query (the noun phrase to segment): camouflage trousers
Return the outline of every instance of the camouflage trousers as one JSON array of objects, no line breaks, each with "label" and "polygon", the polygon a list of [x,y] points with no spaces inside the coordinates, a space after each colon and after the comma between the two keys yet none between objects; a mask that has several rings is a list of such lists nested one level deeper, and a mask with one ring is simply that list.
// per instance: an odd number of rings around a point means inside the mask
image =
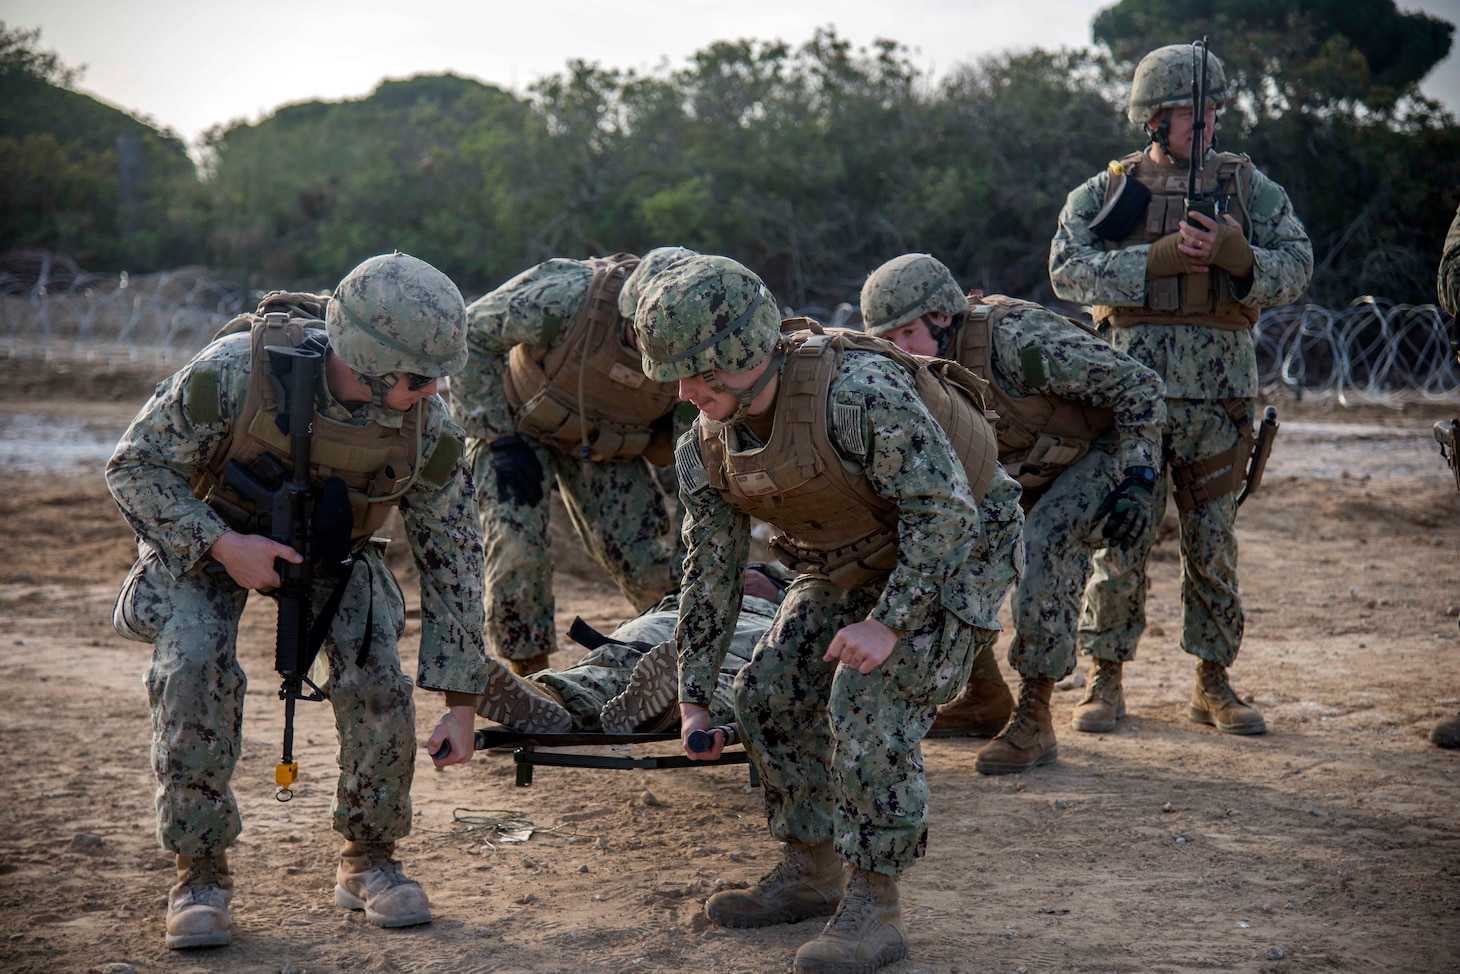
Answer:
[{"label": "camouflage trousers", "polygon": [[[153,723],[151,761],[157,778],[156,819],[161,846],[181,855],[198,856],[228,848],[240,833],[241,819],[230,781],[242,746],[242,718],[247,678],[236,657],[238,623],[249,593],[226,576],[206,574],[203,563],[175,580],[151,550],[141,545],[141,555],[124,583],[114,614],[114,625],[123,636],[153,643],[153,659],[145,677]],[[401,669],[397,643],[405,625],[401,589],[373,548],[356,565],[321,650],[331,674],[326,687],[339,738],[338,778],[331,810],[333,829],[351,841],[392,841],[409,833],[412,817],[410,793],[416,753],[413,682]],[[319,612],[334,586],[334,579],[317,580],[311,596],[311,615]],[[368,618],[373,635],[362,659],[361,642]],[[269,706],[283,706],[268,695]]]},{"label": "camouflage trousers", "polygon": [[636,611],[642,611],[679,586],[684,549],[669,515],[669,506],[650,465],[642,459],[591,464],[586,474],[579,461],[528,436],[522,439],[533,447],[543,471],[541,502],[528,506],[500,497],[489,445],[483,440],[468,440],[468,457],[472,465],[484,545],[485,633],[488,650],[505,659],[526,659],[555,650],[553,572],[549,530],[550,488],[555,479],[571,520],[589,555],[604,568]]},{"label": "camouflage trousers", "polygon": [[[1245,628],[1237,574],[1238,547],[1235,529],[1236,495],[1230,494],[1179,514],[1182,628],[1180,646],[1186,652],[1224,667],[1234,664]],[[1169,490],[1168,476],[1159,477],[1153,499],[1153,519],[1145,534],[1127,551],[1107,547],[1094,558],[1094,573],[1086,591],[1086,606],[1079,625],[1080,652],[1101,659],[1120,661],[1132,659],[1146,623],[1145,603],[1148,586],[1148,561]],[[1166,465],[1183,465],[1226,451],[1237,444],[1240,433],[1219,400],[1167,399]],[[1249,416],[1256,404],[1247,400]]]},{"label": "camouflage trousers", "polygon": [[1108,444],[1100,443],[1053,481],[1026,515],[1024,534],[1026,555],[1025,570],[1014,597],[1013,608],[1015,634],[1008,653],[1010,664],[1025,680],[1043,678],[1061,680],[1076,668],[1076,634],[1084,593],[1092,572],[1092,555],[1104,542],[1100,535],[1101,522],[1094,520],[1095,510],[1120,479],[1119,461]]},{"label": "camouflage trousers", "polygon": [[946,702],[966,683],[981,631],[939,607],[932,610],[924,627],[905,633],[889,658],[869,674],[821,658],[834,635],[843,627],[865,619],[880,595],[869,589],[845,591],[824,580],[802,575],[789,586],[776,618],[735,681],[735,707],[750,756],[762,778],[769,828],[776,839],[811,844],[834,840],[837,855],[858,868],[896,874],[910,867],[926,850],[928,790],[920,748],[940,703]]},{"label": "camouflage trousers", "polygon": [[[646,648],[672,639],[678,616],[678,593],[666,597],[652,609],[617,627],[609,637],[614,640],[591,651],[572,666],[559,670],[544,670],[527,678],[556,689],[573,718],[575,728],[597,730],[603,705],[626,689],[634,668]],[[750,657],[752,649],[768,628],[775,613],[775,605],[762,599],[745,597],[730,648],[723,662],[709,706],[712,723],[721,724],[734,720],[733,687],[734,677]]]}]

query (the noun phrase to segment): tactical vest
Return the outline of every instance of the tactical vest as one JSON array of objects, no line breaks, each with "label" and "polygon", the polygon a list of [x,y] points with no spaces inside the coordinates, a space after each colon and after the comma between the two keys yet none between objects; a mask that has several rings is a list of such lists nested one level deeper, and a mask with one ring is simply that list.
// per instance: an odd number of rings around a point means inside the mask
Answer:
[{"label": "tactical vest", "polygon": [[[882,339],[844,330],[825,331],[811,318],[783,321],[782,332],[787,357],[781,368],[770,440],[761,448],[738,452],[731,444],[732,429],[715,424],[699,424],[699,443],[708,482],[733,508],[772,524],[777,530],[769,548],[789,570],[823,576],[845,590],[883,583],[897,563],[899,509],[872,488],[860,463],[840,458],[828,428],[828,394],[846,349],[869,351],[891,358],[910,373],[927,408],[953,444],[978,502],[982,501],[996,469],[997,443],[984,413],[985,382],[955,362],[914,357]],[[843,442],[861,439],[860,410],[837,406],[834,420],[844,432]]]},{"label": "tactical vest", "polygon": [[[1137,324],[1185,324],[1237,331],[1254,326],[1259,310],[1242,305],[1232,294],[1230,273],[1213,266],[1209,272],[1169,276],[1148,281],[1144,308],[1093,306],[1090,311],[1096,322],[1122,328]],[[1124,241],[1104,241],[1108,251],[1151,242],[1178,230],[1178,225],[1185,217],[1189,167],[1157,165],[1143,150],[1120,159],[1128,179],[1136,179],[1151,191],[1145,221],[1139,222]],[[1244,154],[1215,153],[1198,175],[1198,192],[1213,186],[1220,200],[1226,199],[1229,212],[1244,230],[1251,231],[1246,195],[1256,169]],[[1119,183],[1113,177],[1107,182],[1106,201],[1110,199]]]},{"label": "tactical vest", "polygon": [[[626,460],[643,454],[658,431],[650,427],[670,414],[678,403],[677,384],[653,381],[643,374],[640,353],[625,342],[625,319],[618,313],[617,295],[639,261],[635,256],[622,254],[589,260],[594,273],[582,309],[563,339],[551,347],[519,345],[510,351],[504,390],[522,433],[550,443],[581,458],[601,462]],[[668,447],[669,426],[661,423],[663,440]]]},{"label": "tactical vest", "polygon": [[[988,395],[994,412],[1000,464],[1024,489],[1024,504],[1029,505],[1061,472],[1082,458],[1095,440],[1115,426],[1114,413],[1110,408],[1089,406],[1051,395],[1010,396],[994,379],[992,352],[994,330],[1008,313],[1023,309],[1047,310],[1032,302],[996,295],[977,297],[957,329],[947,355],[970,370],[988,384]],[[1072,328],[1079,328],[1098,338],[1097,334],[1078,321],[1062,317]],[[1031,384],[1040,384],[1044,379],[1030,378]]]},{"label": "tactical vest", "polygon": [[[248,467],[266,454],[274,458],[274,467],[288,477],[292,458],[289,437],[276,423],[279,405],[266,346],[298,346],[306,340],[305,328],[321,323],[316,319],[293,317],[282,311],[236,317],[220,334],[249,329],[251,347],[251,372],[244,407],[234,421],[232,432],[207,466],[189,481],[193,494],[214,509],[233,529],[256,534],[256,505],[223,482],[230,459]],[[362,426],[346,425],[316,414],[311,434],[310,481],[317,484],[334,475],[342,479],[348,489],[352,515],[351,546],[360,547],[381,527],[399,498],[414,482],[421,467],[421,424],[425,408],[423,400],[406,412],[399,430],[372,423]],[[198,388],[207,381],[198,377],[188,395],[217,395],[216,385],[210,390]]]}]

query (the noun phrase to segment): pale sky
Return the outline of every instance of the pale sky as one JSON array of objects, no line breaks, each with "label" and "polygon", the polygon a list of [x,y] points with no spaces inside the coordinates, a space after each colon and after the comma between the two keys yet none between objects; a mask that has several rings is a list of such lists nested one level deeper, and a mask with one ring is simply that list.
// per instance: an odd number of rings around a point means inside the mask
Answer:
[{"label": "pale sky", "polygon": [[[745,38],[803,44],[819,26],[832,25],[857,48],[883,36],[912,48],[914,63],[938,77],[983,55],[1014,48],[1088,45],[1093,14],[1114,0],[841,0],[831,3],[802,0],[650,0],[621,4],[567,0],[243,0],[0,0],[0,17],[9,27],[41,28],[40,47],[56,51],[68,65],[86,65],[78,88],[173,130],[191,143],[209,126],[238,119],[256,122],[286,103],[366,97],[382,79],[451,72],[522,93],[533,80],[562,71],[570,58],[647,72],[664,63],[675,69],[712,41]],[[1460,115],[1460,54],[1453,53],[1425,79],[1423,90]],[[1460,0],[1397,0],[1400,9],[1424,11],[1460,23]]]}]

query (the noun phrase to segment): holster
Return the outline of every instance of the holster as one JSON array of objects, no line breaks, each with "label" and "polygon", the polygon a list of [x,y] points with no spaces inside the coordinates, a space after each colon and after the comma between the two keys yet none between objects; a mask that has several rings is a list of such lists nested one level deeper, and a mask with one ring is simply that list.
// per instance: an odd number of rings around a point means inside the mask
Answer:
[{"label": "holster", "polygon": [[1254,429],[1244,399],[1225,399],[1222,404],[1238,430],[1239,442],[1226,451],[1180,466],[1170,465],[1174,497],[1179,511],[1185,512],[1240,490],[1239,504],[1258,487],[1271,451],[1278,427],[1275,408],[1268,406],[1260,424]]},{"label": "holster", "polygon": [[1457,442],[1460,442],[1460,420],[1452,419],[1448,421],[1437,421],[1433,428],[1435,439],[1439,443],[1442,456],[1454,475],[1457,492],[1460,492],[1460,448],[1457,448]]}]

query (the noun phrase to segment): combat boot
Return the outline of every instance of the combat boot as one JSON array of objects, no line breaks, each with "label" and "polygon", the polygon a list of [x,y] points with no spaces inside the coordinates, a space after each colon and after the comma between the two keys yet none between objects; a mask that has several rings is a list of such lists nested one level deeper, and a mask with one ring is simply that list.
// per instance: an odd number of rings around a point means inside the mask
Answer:
[{"label": "combat boot", "polygon": [[907,939],[901,924],[900,900],[897,876],[853,868],[840,905],[819,936],[798,949],[794,964],[796,974],[871,974],[879,968],[903,959],[907,952]]},{"label": "combat boot", "polygon": [[1429,736],[1431,742],[1443,748],[1454,749],[1460,748],[1460,713],[1450,718],[1437,724],[1432,730]]},{"label": "combat boot", "polygon": [[992,775],[1020,772],[1057,761],[1057,746],[1050,707],[1050,700],[1055,682],[1049,678],[1024,678],[1018,703],[1010,723],[991,741],[976,753],[975,769],[981,774]]},{"label": "combat boot", "polygon": [[555,690],[536,681],[522,679],[514,674],[501,661],[489,656],[487,660],[487,679],[477,709],[479,715],[517,731],[547,733],[562,733],[572,730],[572,718],[561,697]]},{"label": "combat boot", "polygon": [[723,927],[749,928],[796,922],[811,917],[828,916],[835,912],[843,890],[842,864],[830,841],[811,845],[791,841],[783,845],[781,861],[753,887],[745,890],[728,890],[713,894],[706,903],[706,916]]},{"label": "combat boot", "polygon": [[508,659],[506,662],[512,673],[519,677],[526,677],[549,667],[549,653],[540,653],[525,659]]},{"label": "combat boot", "polygon": [[678,658],[674,641],[666,641],[655,646],[641,656],[636,663],[624,691],[607,701],[601,710],[600,721],[604,731],[611,733],[653,732],[678,726]]},{"label": "combat boot", "polygon": [[198,857],[176,856],[177,884],[169,890],[166,920],[165,944],[169,949],[183,949],[229,945],[231,941],[229,908],[232,897],[233,882],[228,870],[225,853],[220,852]]},{"label": "combat boot", "polygon": [[1014,707],[1013,698],[1001,673],[993,650],[989,647],[977,655],[968,681],[953,700],[939,707],[928,737],[990,736],[998,733],[1007,724]]},{"label": "combat boot", "polygon": [[1115,730],[1119,719],[1126,715],[1122,684],[1122,662],[1100,659],[1095,661],[1094,672],[1085,694],[1074,710],[1072,717],[1072,728],[1082,732],[1107,733]]},{"label": "combat boot", "polygon": [[1189,718],[1196,722],[1215,726],[1220,732],[1241,735],[1253,735],[1265,733],[1267,728],[1264,718],[1256,709],[1243,703],[1229,684],[1225,666],[1202,659],[1197,666],[1196,683],[1189,710]]},{"label": "combat boot", "polygon": [[404,876],[400,862],[392,857],[395,843],[391,842],[365,842],[347,841],[341,854],[335,890],[335,905],[350,910],[363,910],[368,921],[378,926],[390,928],[422,924],[432,920],[428,897],[418,883]]}]

